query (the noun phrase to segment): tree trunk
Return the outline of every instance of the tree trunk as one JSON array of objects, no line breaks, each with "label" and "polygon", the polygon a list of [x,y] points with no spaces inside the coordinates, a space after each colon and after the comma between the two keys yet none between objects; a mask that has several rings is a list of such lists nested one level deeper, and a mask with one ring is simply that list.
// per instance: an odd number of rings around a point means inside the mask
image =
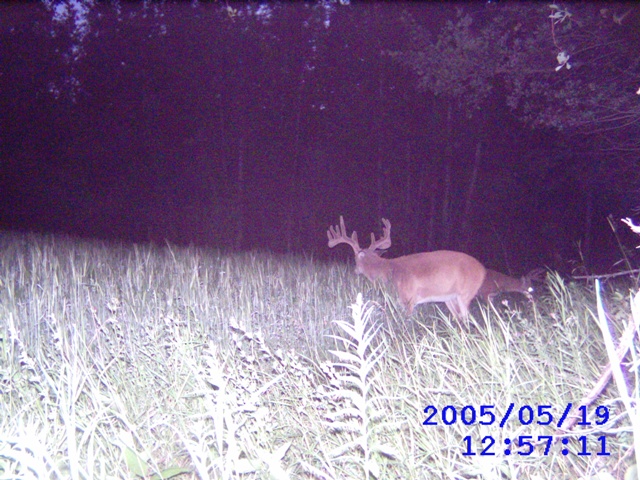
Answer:
[{"label": "tree trunk", "polygon": [[453,161],[453,146],[452,109],[451,101],[449,102],[447,110],[445,144],[444,167],[444,189],[442,203],[441,223],[442,227],[442,241],[444,246],[449,246],[450,235],[451,231],[451,165]]},{"label": "tree trunk", "polygon": [[[381,136],[378,136],[377,142],[377,189],[376,193],[377,199],[377,221],[380,221],[380,218],[388,216],[390,212],[385,212],[384,197],[385,187],[384,189],[385,169],[383,158],[383,149],[381,143]],[[378,93],[380,106],[384,104],[384,96],[381,76],[379,76],[379,86]],[[383,121],[381,116],[376,116],[376,127],[379,133],[381,132],[383,127]]]},{"label": "tree trunk", "polygon": [[245,221],[245,201],[244,156],[244,141],[242,137],[240,137],[239,144],[239,150],[237,164],[236,193],[236,230],[235,249],[242,249],[244,239]]},{"label": "tree trunk", "polygon": [[460,238],[462,238],[461,249],[466,250],[468,246],[470,235],[468,229],[471,213],[477,180],[479,168],[482,158],[482,141],[478,139],[476,146],[475,155],[472,173],[467,193],[461,226],[461,233]]}]

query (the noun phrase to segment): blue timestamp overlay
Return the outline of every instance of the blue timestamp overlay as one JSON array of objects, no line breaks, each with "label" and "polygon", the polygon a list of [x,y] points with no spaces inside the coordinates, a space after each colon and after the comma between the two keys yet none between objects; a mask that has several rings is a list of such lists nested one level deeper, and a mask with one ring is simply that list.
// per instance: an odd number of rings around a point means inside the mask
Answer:
[{"label": "blue timestamp overlay", "polygon": [[[573,403],[568,403],[558,416],[554,415],[555,410],[551,405],[523,406],[516,408],[515,403],[510,403],[505,412],[499,412],[494,405],[487,405],[456,407],[448,404],[441,409],[429,404],[424,410],[426,417],[422,425],[431,426],[451,426],[458,423],[468,426],[495,426],[502,429],[510,419],[524,426],[550,426],[558,429],[562,428],[573,408]],[[514,455],[527,456],[535,454],[549,455],[552,445],[561,445],[560,453],[565,456],[570,454],[569,446],[578,456],[609,456],[607,449],[607,437],[603,435],[595,437],[589,436],[560,437],[549,435],[520,435],[498,441],[490,434],[477,439],[470,435],[463,437],[463,456],[492,456],[502,452],[506,455]],[[586,427],[606,425],[610,417],[609,408],[605,406],[597,406],[589,417],[588,406],[580,405],[572,414],[579,420],[574,425]]]}]

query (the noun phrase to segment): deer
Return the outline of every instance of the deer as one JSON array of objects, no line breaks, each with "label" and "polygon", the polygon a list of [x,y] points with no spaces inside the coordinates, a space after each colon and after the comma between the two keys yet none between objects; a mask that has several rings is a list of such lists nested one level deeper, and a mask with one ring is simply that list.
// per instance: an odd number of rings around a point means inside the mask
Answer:
[{"label": "deer", "polygon": [[486,274],[484,266],[475,258],[462,252],[443,250],[417,253],[390,259],[381,257],[380,251],[388,249],[391,245],[391,222],[383,218],[383,236],[376,240],[374,233],[371,233],[371,245],[365,249],[359,246],[357,234],[354,230],[351,236],[347,236],[344,220],[340,215],[340,225],[330,226],[327,232],[329,249],[343,243],[351,246],[355,254],[355,273],[364,275],[371,282],[378,280],[393,284],[408,316],[412,314],[416,305],[433,302],[444,302],[453,316],[457,318],[467,318],[469,313],[469,304],[476,295],[482,284]]},{"label": "deer", "polygon": [[534,300],[531,294],[533,292],[532,283],[535,281],[544,281],[544,269],[538,268],[531,271],[521,278],[515,278],[491,269],[486,269],[486,275],[483,283],[477,293],[478,297],[483,299],[487,303],[492,303],[494,297],[499,294],[509,292],[516,292],[524,294],[530,301]]}]

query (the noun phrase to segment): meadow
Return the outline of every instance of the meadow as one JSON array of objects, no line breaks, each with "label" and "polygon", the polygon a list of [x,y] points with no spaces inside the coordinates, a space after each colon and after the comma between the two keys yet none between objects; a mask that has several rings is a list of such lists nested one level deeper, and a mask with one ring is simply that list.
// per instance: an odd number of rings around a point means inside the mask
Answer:
[{"label": "meadow", "polygon": [[[231,253],[202,248],[167,245],[129,245],[56,236],[1,232],[0,237],[0,479],[268,478],[337,479],[390,478],[417,479],[637,479],[633,446],[638,440],[637,419],[629,415],[638,399],[638,335],[616,381],[611,380],[584,406],[609,361],[593,281],[567,279],[551,271],[533,304],[516,294],[505,295],[493,306],[473,301],[469,323],[455,321],[441,305],[420,305],[408,319],[390,291],[354,274],[352,263],[323,263],[310,257],[284,256],[257,252]],[[615,343],[630,322],[635,279],[620,277],[602,283],[602,307]],[[575,426],[565,431],[558,423],[575,417]]]}]

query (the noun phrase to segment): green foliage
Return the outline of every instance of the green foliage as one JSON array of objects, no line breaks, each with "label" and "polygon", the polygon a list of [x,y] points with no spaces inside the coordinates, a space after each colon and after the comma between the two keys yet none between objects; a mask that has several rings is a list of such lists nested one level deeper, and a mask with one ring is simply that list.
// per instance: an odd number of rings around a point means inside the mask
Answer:
[{"label": "green foliage", "polygon": [[628,7],[618,4],[603,9],[599,4],[571,4],[566,8],[540,3],[501,3],[481,10],[472,4],[458,7],[455,19],[448,20],[434,39],[414,18],[408,18],[407,22],[416,48],[392,54],[419,75],[421,88],[454,100],[470,114],[497,99],[502,99],[520,119],[534,125],[565,129],[591,130],[603,127],[625,129],[634,128],[629,118],[638,118],[636,86],[632,79],[637,79],[640,72],[640,59],[632,54],[640,44],[637,13],[623,21],[618,19]]}]

